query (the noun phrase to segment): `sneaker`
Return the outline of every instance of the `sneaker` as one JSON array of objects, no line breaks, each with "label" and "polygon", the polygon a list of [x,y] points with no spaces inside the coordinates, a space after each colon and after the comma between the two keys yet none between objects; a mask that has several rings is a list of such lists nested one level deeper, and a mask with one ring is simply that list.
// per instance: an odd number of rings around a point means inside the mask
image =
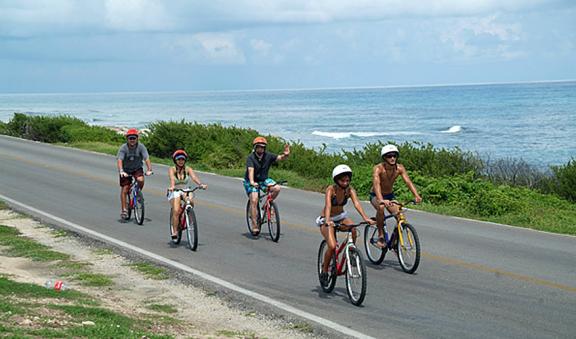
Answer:
[{"label": "sneaker", "polygon": [[328,284],[329,277],[329,273],[327,272],[321,272],[319,278],[322,285],[324,285],[324,286]]}]

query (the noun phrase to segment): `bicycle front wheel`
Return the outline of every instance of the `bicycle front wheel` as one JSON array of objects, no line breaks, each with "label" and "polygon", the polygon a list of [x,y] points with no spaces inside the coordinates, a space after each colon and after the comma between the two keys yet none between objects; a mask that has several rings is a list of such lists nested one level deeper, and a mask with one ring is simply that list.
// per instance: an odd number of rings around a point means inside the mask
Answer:
[{"label": "bicycle front wheel", "polygon": [[329,272],[328,279],[324,280],[320,277],[323,269],[324,259],[327,250],[329,250],[326,240],[323,240],[320,245],[318,255],[318,275],[320,283],[322,290],[326,293],[330,293],[334,289],[336,281],[337,276],[336,271],[336,257],[335,252],[332,258],[331,263],[329,267]]},{"label": "bicycle front wheel", "polygon": [[198,229],[196,217],[193,208],[189,207],[186,212],[186,221],[187,225],[186,229],[187,239],[189,246],[192,251],[196,251],[198,244]]},{"label": "bicycle front wheel", "polygon": [[[252,227],[252,218],[251,220],[252,212],[250,198],[247,202],[246,209],[246,219],[248,230],[250,234],[253,234]],[[258,214],[256,219],[258,224],[260,225],[261,223],[260,207],[258,203],[256,209]]]},{"label": "bicycle front wheel", "polygon": [[278,241],[280,237],[280,218],[277,205],[273,202],[271,202],[269,212],[270,214],[267,219],[268,227],[271,239],[275,242],[279,242]]},{"label": "bicycle front wheel", "polygon": [[364,232],[364,241],[365,251],[368,258],[373,264],[380,265],[383,261],[385,257],[387,251],[386,247],[382,248],[377,245],[378,239],[378,229],[376,225],[366,225]]},{"label": "bicycle front wheel", "polygon": [[346,285],[349,298],[354,306],[360,306],[365,298],[367,285],[366,267],[361,254],[355,246],[349,246],[346,248],[347,254],[347,262],[348,268],[346,274]]},{"label": "bicycle front wheel", "polygon": [[419,239],[415,229],[413,226],[407,223],[403,223],[401,226],[401,237],[398,236],[396,248],[399,262],[404,272],[411,274],[415,272],[419,265],[421,253]]},{"label": "bicycle front wheel", "polygon": [[126,195],[127,208],[127,212],[126,217],[124,220],[130,220],[132,212],[131,203],[132,195],[130,194],[131,192],[130,190]]},{"label": "bicycle front wheel", "polygon": [[144,210],[145,212],[144,204],[144,200],[142,191],[138,191],[134,204],[134,214],[136,221],[139,225],[142,225],[144,221]]},{"label": "bicycle front wheel", "polygon": [[178,226],[177,237],[178,238],[174,239],[171,238],[172,234],[172,228],[173,220],[172,216],[173,214],[173,210],[171,207],[170,211],[169,220],[169,232],[170,238],[173,244],[177,245],[180,243],[182,236],[182,229],[179,227]]}]

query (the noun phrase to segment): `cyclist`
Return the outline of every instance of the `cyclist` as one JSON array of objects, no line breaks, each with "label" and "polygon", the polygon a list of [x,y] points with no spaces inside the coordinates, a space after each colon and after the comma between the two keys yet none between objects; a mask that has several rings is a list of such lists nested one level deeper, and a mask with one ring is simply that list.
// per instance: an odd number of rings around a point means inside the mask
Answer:
[{"label": "cyclist", "polygon": [[179,149],[172,154],[172,158],[175,166],[169,168],[168,173],[170,181],[168,200],[171,202],[172,208],[172,239],[177,239],[177,229],[179,222],[179,214],[181,207],[181,197],[185,194],[180,191],[173,191],[176,189],[190,188],[191,180],[203,189],[207,189],[207,185],[201,183],[199,179],[191,167],[186,167],[186,161],[188,157],[187,153],[183,150]]},{"label": "cyclist", "polygon": [[147,168],[146,175],[150,175],[153,174],[148,152],[145,146],[138,142],[139,136],[139,131],[134,128],[130,128],[125,134],[127,142],[120,147],[117,154],[117,166],[119,173],[120,184],[121,188],[121,218],[125,220],[128,216],[127,207],[127,201],[126,197],[129,191],[133,177],[138,183],[141,190],[144,185],[144,174],[142,166],[142,161],[144,161]]},{"label": "cyclist", "polygon": [[384,238],[383,226],[384,224],[384,207],[391,213],[394,214],[398,213],[398,206],[391,202],[396,198],[393,189],[394,183],[397,177],[401,176],[413,195],[416,203],[420,203],[422,199],[418,193],[414,185],[409,177],[405,167],[397,162],[399,155],[398,147],[392,144],[388,144],[382,147],[381,152],[382,162],[374,166],[373,171],[373,185],[370,193],[371,203],[377,212],[376,216],[379,238],[376,246],[382,247],[386,246]]},{"label": "cyclist", "polygon": [[290,153],[290,148],[288,144],[285,145],[283,153],[279,155],[274,154],[266,151],[267,141],[265,137],[259,136],[253,140],[253,152],[247,157],[246,166],[246,170],[244,178],[244,188],[251,202],[252,213],[252,236],[258,236],[260,232],[259,226],[256,219],[257,211],[258,189],[266,189],[270,190],[273,200],[277,197],[280,191],[280,187],[276,185],[275,181],[268,177],[268,171],[273,163],[286,159]]},{"label": "cyclist", "polygon": [[[352,171],[350,167],[342,164],[335,167],[332,172],[332,177],[335,184],[328,187],[325,192],[325,205],[321,215],[316,219],[316,223],[320,228],[321,233],[326,241],[329,249],[325,254],[322,270],[320,277],[322,281],[326,281],[328,278],[329,265],[336,248],[336,239],[334,230],[335,222],[339,222],[342,225],[354,224],[343,207],[347,204],[349,197],[352,201],[354,206],[365,222],[372,224],[376,223],[366,215],[361,205],[356,192],[350,184],[352,179]],[[352,228],[352,235],[355,242],[356,239],[356,229]]]}]

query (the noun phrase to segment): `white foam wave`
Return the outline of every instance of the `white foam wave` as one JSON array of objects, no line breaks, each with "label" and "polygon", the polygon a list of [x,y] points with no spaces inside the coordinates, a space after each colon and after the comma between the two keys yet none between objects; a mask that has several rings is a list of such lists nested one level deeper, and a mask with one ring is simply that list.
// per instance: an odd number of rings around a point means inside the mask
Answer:
[{"label": "white foam wave", "polygon": [[458,125],[455,125],[444,131],[441,132],[443,133],[458,133],[462,131],[462,127]]},{"label": "white foam wave", "polygon": [[387,136],[410,135],[420,135],[423,133],[417,132],[402,131],[390,132],[325,132],[316,130],[311,133],[314,135],[332,138],[335,139],[341,139],[353,137],[365,138],[366,137]]}]

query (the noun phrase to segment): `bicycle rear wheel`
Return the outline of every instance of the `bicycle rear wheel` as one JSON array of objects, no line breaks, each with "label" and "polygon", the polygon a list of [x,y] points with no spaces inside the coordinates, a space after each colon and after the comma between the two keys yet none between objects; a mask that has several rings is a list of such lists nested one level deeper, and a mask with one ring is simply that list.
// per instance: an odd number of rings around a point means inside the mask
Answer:
[{"label": "bicycle rear wheel", "polygon": [[381,248],[377,246],[378,238],[378,230],[377,226],[373,225],[366,225],[364,232],[364,241],[365,251],[368,258],[373,264],[380,265],[383,261],[385,257],[387,251],[387,247]]},{"label": "bicycle rear wheel", "polygon": [[326,293],[330,293],[334,289],[336,281],[337,276],[336,271],[336,257],[335,252],[332,258],[331,263],[329,267],[329,278],[325,281],[321,280],[321,275],[324,261],[324,257],[327,250],[329,250],[326,240],[323,240],[320,245],[318,255],[318,275],[320,283],[322,290]]},{"label": "bicycle rear wheel", "polygon": [[280,237],[280,217],[278,211],[277,205],[273,202],[271,202],[270,205],[270,215],[268,219],[267,218],[268,227],[271,239],[275,242],[279,242],[278,241]]},{"label": "bicycle rear wheel", "polygon": [[[252,214],[251,205],[250,199],[248,199],[246,209],[246,220],[248,229],[250,234],[253,234],[252,227],[252,223],[251,218]],[[258,202],[256,210],[258,214],[256,219],[258,224],[261,225],[261,219],[260,206]]]},{"label": "bicycle rear wheel", "polygon": [[346,248],[348,261],[347,262],[348,268],[346,274],[346,281],[347,291],[349,298],[353,305],[360,306],[365,298],[367,286],[367,280],[365,264],[361,254],[355,246],[349,246]]},{"label": "bicycle rear wheel", "polygon": [[172,225],[173,221],[172,216],[173,210],[171,207],[170,211],[169,220],[169,232],[170,238],[173,244],[177,245],[180,243],[182,236],[182,229],[179,227],[178,226],[177,237],[178,238],[174,239],[171,238],[172,234]]},{"label": "bicycle rear wheel", "polygon": [[401,227],[401,232],[402,242],[399,236],[396,240],[397,244],[396,245],[398,258],[400,265],[405,272],[411,274],[415,272],[419,265],[421,252],[419,239],[415,229],[413,226],[407,223],[403,223]]},{"label": "bicycle rear wheel", "polygon": [[144,200],[142,191],[139,190],[136,197],[134,204],[134,214],[136,221],[139,225],[142,225],[144,221],[144,210],[145,212],[144,204]]},{"label": "bicycle rear wheel", "polygon": [[187,225],[186,229],[187,239],[189,246],[192,251],[196,251],[198,244],[198,229],[196,217],[194,211],[192,207],[189,207],[186,212],[186,221]]}]

